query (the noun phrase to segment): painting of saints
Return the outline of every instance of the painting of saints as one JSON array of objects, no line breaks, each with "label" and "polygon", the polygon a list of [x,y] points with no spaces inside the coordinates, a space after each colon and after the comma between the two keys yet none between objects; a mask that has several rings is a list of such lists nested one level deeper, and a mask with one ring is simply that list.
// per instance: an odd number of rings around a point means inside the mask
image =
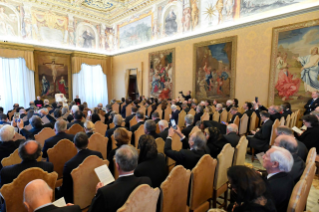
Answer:
[{"label": "painting of saints", "polygon": [[44,64],[46,63],[42,64],[45,65],[49,67],[52,71],[53,81],[55,84],[58,69],[62,67],[62,70],[64,65],[62,64],[55,64],[55,62],[53,59],[52,63],[48,63]]},{"label": "painting of saints", "polygon": [[48,95],[50,88],[50,84],[47,80],[45,76],[43,74],[42,81],[42,92],[41,96],[46,95]]},{"label": "painting of saints", "polygon": [[60,93],[64,93],[62,94],[66,95],[66,87],[67,87],[63,76],[61,76],[60,80],[58,82],[58,86]]},{"label": "painting of saints", "polygon": [[177,33],[177,28],[178,28],[177,24],[176,19],[177,18],[175,13],[173,9],[169,12],[169,13],[165,19],[165,34],[169,36],[174,34]]},{"label": "painting of saints", "polygon": [[199,10],[197,6],[197,1],[195,0],[191,0],[192,14],[191,12],[192,16],[192,25],[194,30],[195,28],[198,24],[199,16]]},{"label": "painting of saints", "polygon": [[12,25],[17,20],[14,20],[8,16],[5,12],[5,8],[1,6],[0,9],[0,35],[9,35],[16,36],[16,34]]},{"label": "painting of saints", "polygon": [[83,46],[81,47],[86,48],[92,48],[92,40],[96,39],[93,37],[95,36],[91,36],[93,35],[87,30],[85,30],[82,35],[81,37],[83,38]]}]

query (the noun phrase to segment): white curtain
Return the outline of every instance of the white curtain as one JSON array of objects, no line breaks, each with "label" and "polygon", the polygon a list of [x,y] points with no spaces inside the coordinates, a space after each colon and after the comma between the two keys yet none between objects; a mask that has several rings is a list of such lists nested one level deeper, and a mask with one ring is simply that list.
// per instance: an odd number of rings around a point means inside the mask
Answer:
[{"label": "white curtain", "polygon": [[0,58],[0,104],[4,109],[5,113],[13,108],[13,104],[16,103],[26,108],[29,106],[30,101],[34,101],[35,99],[34,72],[28,69],[24,58]]},{"label": "white curtain", "polygon": [[107,76],[103,73],[101,65],[88,65],[83,63],[81,66],[81,71],[78,73],[72,75],[73,83],[73,100],[78,94],[82,102],[87,102],[89,108],[96,107],[100,102],[104,105],[108,104],[107,78]]}]

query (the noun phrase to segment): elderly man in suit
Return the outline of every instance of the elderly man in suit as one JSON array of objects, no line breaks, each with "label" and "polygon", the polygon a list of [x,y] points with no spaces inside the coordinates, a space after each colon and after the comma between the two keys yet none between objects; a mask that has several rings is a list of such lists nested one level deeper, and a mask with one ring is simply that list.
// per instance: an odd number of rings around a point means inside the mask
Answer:
[{"label": "elderly man in suit", "polygon": [[145,120],[144,128],[145,134],[149,135],[153,137],[155,139],[159,137],[160,137],[156,132],[156,123],[152,120],[147,120],[146,122]]},{"label": "elderly man in suit", "polygon": [[168,135],[169,125],[167,121],[166,120],[162,120],[158,122],[160,131],[159,136],[165,141]]},{"label": "elderly man in suit", "polygon": [[69,123],[68,125],[67,123],[67,129],[69,129],[72,125],[77,124],[78,124],[83,127],[84,127],[84,122],[82,122],[82,119],[83,115],[81,111],[76,111],[74,115],[74,121]]},{"label": "elderly man in suit", "polygon": [[287,211],[287,209],[291,194],[293,190],[294,186],[294,181],[289,173],[291,170],[294,162],[293,157],[289,151],[283,148],[274,146],[267,151],[263,157],[263,166],[267,172],[267,176],[263,176],[266,182],[268,187],[268,189],[274,200],[275,205],[278,212]]},{"label": "elderly man in suit", "polygon": [[53,191],[45,181],[41,179],[37,179],[32,181],[27,184],[24,190],[23,196],[23,200],[24,204],[28,211],[29,212],[81,212],[81,210],[79,206],[70,204],[64,207],[58,207],[53,205],[51,201],[53,196]]},{"label": "elderly man in suit", "polygon": [[112,149],[112,138],[111,138],[113,134],[116,129],[122,127],[122,125],[123,119],[121,115],[117,114],[115,116],[114,114],[113,121],[114,125],[115,123],[115,127],[107,130],[105,134],[105,137],[108,137],[109,141],[107,147],[107,154],[109,154],[109,153]]},{"label": "elderly man in suit", "polygon": [[47,158],[49,162],[47,151],[49,148],[53,148],[59,141],[63,139],[67,139],[71,141],[73,141],[74,137],[74,135],[68,134],[65,132],[67,129],[67,125],[66,121],[62,120],[60,120],[55,123],[55,128],[54,128],[56,135],[50,138],[46,139],[42,150],[43,154],[42,156],[43,158]]},{"label": "elderly man in suit", "polygon": [[244,106],[243,104],[243,109],[245,110],[244,114],[248,114],[247,115],[249,118],[251,116],[253,111],[251,110],[253,106],[252,107],[252,103],[248,102],[245,102]]},{"label": "elderly man in suit", "polygon": [[38,162],[37,159],[41,154],[41,146],[38,142],[33,140],[30,140],[23,143],[19,146],[19,155],[22,160],[23,161],[19,164],[3,167],[1,171],[1,186],[5,184],[11,183],[21,172],[29,168],[36,167],[43,169],[45,171],[50,172],[48,173],[53,172],[53,164],[49,162],[44,162],[42,161]]},{"label": "elderly man in suit", "polygon": [[200,121],[203,114],[203,107],[200,105],[199,104],[196,108],[196,113],[194,117],[194,121],[193,125],[195,126],[196,125],[198,121]]},{"label": "elderly man in suit", "polygon": [[238,108],[234,107],[233,106],[230,110],[231,115],[232,113],[232,118],[229,120],[228,124],[234,123],[235,118],[238,116],[239,120],[240,120],[240,119],[242,115],[242,114],[238,112]]},{"label": "elderly man in suit", "polygon": [[90,207],[88,212],[104,211],[111,212],[115,212],[125,203],[129,196],[135,188],[142,184],[152,185],[150,178],[146,177],[134,177],[134,171],[138,164],[138,154],[136,149],[128,145],[123,145],[116,151],[115,158],[115,163],[119,174],[119,178],[115,181],[105,186],[104,187],[102,183],[98,183],[96,188],[97,192],[93,199]]},{"label": "elderly man in suit", "polygon": [[[21,118],[20,122],[16,123],[18,127],[20,130],[20,134],[21,134],[27,138],[25,139],[34,139],[34,135],[40,132],[44,127],[48,127],[52,128],[52,124],[50,123],[42,125],[42,121],[40,117],[36,115],[33,115],[30,120],[30,123],[32,127],[31,131],[30,129],[29,131],[23,128],[24,127],[24,123],[22,119]],[[15,121],[13,121],[13,126],[15,125]]]},{"label": "elderly man in suit", "polygon": [[75,156],[65,163],[63,170],[63,178],[62,191],[66,202],[73,203],[73,180],[71,174],[72,170],[78,167],[88,156],[95,155],[102,159],[103,159],[103,157],[101,153],[96,151],[90,150],[87,148],[89,143],[88,137],[84,132],[80,132],[75,135],[74,140],[74,144],[78,152]]},{"label": "elderly man in suit", "polygon": [[133,126],[130,127],[130,131],[132,132],[131,143],[134,147],[135,143],[135,138],[134,133],[143,123],[144,125],[145,117],[143,112],[137,112],[136,114],[136,118],[138,123]]},{"label": "elderly man in suit", "polygon": [[183,135],[184,134],[188,139],[190,133],[192,130],[193,129],[194,117],[192,114],[187,114],[185,117],[185,123],[186,127],[181,131]]},{"label": "elderly man in suit", "polygon": [[313,91],[312,94],[312,99],[309,100],[304,106],[305,110],[306,109],[304,113],[304,115],[306,115],[310,113],[310,112],[315,110],[319,105],[318,91]]},{"label": "elderly man in suit", "polygon": [[228,125],[227,126],[226,135],[224,135],[224,137],[228,144],[229,143],[230,143],[232,147],[236,147],[240,139],[240,136],[238,134],[238,126],[235,124],[230,124]]},{"label": "elderly man in suit", "polygon": [[139,109],[135,106],[132,106],[131,109],[131,115],[127,116],[125,119],[125,126],[128,130],[131,126],[130,125],[130,120],[135,117],[136,113],[138,110]]},{"label": "elderly man in suit", "polygon": [[154,121],[157,125],[160,120],[161,120],[158,112],[153,112],[152,116],[151,117],[153,121]]},{"label": "elderly man in suit", "polygon": [[170,119],[176,120],[175,121],[177,125],[178,123],[179,112],[181,111],[177,110],[177,107],[174,103],[172,106],[171,104],[172,114],[171,112]]},{"label": "elderly man in suit", "polygon": [[277,118],[279,122],[281,117],[280,111],[279,113],[280,108],[277,106],[272,105],[272,106],[269,107],[268,112],[270,115],[270,120],[274,122]]}]

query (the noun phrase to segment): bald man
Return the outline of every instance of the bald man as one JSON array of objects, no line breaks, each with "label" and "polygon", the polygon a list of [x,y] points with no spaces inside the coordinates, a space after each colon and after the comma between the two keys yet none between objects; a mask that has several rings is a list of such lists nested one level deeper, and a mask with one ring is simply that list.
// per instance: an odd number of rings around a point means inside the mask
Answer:
[{"label": "bald man", "polygon": [[303,160],[298,156],[298,144],[296,140],[293,136],[285,135],[279,135],[275,140],[274,145],[277,146],[284,148],[287,150],[292,154],[294,161],[291,171],[290,170],[289,174],[293,179],[295,183],[296,184],[299,180],[305,168],[305,164]]},{"label": "bald man", "polygon": [[52,201],[53,191],[46,182],[41,179],[37,179],[32,181],[27,184],[24,190],[23,196],[23,200],[24,204],[29,212],[81,212],[81,211],[80,207],[76,205],[68,204],[68,206],[62,207],[58,207],[52,204],[51,199]]},{"label": "bald man", "polygon": [[36,167],[43,169],[45,171],[50,172],[48,173],[53,172],[53,164],[50,162],[41,162],[43,161],[38,162],[37,159],[41,154],[41,146],[38,142],[33,140],[30,140],[25,142],[20,145],[18,150],[20,158],[22,159],[22,163],[4,167],[3,167],[1,171],[1,187],[5,184],[11,183],[21,172],[29,168]]}]

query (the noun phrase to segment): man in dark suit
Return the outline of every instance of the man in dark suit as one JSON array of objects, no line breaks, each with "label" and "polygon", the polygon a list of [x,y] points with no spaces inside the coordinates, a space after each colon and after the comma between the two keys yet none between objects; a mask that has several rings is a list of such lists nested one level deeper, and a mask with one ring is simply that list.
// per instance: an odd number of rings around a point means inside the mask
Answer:
[{"label": "man in dark suit", "polygon": [[167,121],[165,120],[161,120],[159,123],[159,127],[160,131],[159,136],[165,141],[168,136],[169,125]]},{"label": "man in dark suit", "polygon": [[[0,160],[1,162],[3,158],[7,157],[11,154],[19,147],[20,143],[26,141],[24,140],[18,140],[14,141],[15,133],[14,127],[13,127],[9,125],[4,125],[0,130]],[[2,165],[0,162],[0,170],[2,169]]]},{"label": "man in dark suit", "polygon": [[34,102],[36,107],[40,108],[43,107],[44,104],[43,101],[42,101],[40,96],[37,96],[37,98]]},{"label": "man in dark suit", "polygon": [[266,111],[261,111],[260,114],[263,125],[261,126],[260,130],[256,131],[251,131],[251,132],[253,135],[253,137],[248,137],[250,147],[260,151],[267,151],[269,147],[269,143],[272,129],[273,122],[269,119],[270,116],[268,112]]},{"label": "man in dark suit", "polygon": [[313,91],[312,94],[312,99],[309,100],[304,106],[305,110],[306,109],[304,113],[304,115],[306,115],[310,113],[310,112],[315,110],[317,106],[318,107],[319,106],[319,102],[318,93],[317,91]]},{"label": "man in dark suit", "polygon": [[293,136],[285,135],[281,135],[277,137],[274,142],[274,146],[278,146],[284,148],[289,151],[292,155],[294,160],[292,168],[289,174],[292,178],[292,180],[293,178],[295,185],[299,180],[304,171],[305,167],[305,162],[299,157],[297,153],[298,149],[298,144],[296,140]]},{"label": "man in dark suit", "polygon": [[105,118],[104,124],[108,124],[107,125],[113,122],[111,121],[113,120],[109,120],[109,117],[111,117],[112,109],[112,105],[108,104],[107,106],[106,104],[106,112],[104,116]]},{"label": "man in dark suit", "polygon": [[153,112],[151,117],[153,121],[157,124],[159,124],[157,123],[161,120],[158,112]]},{"label": "man in dark suit", "polygon": [[238,126],[235,124],[230,124],[228,125],[227,126],[227,131],[225,136],[224,134],[225,141],[226,139],[227,143],[228,143],[232,144],[230,145],[235,148],[237,145],[240,139],[240,136],[238,136]]},{"label": "man in dark suit", "polygon": [[88,156],[95,155],[102,159],[103,159],[103,155],[99,152],[87,149],[88,143],[89,143],[88,138],[88,137],[84,132],[80,132],[75,135],[74,140],[74,144],[78,151],[77,155],[76,155],[71,159],[67,162],[65,164],[63,170],[63,180],[62,189],[63,195],[66,201],[66,202],[73,203],[73,180],[71,174],[72,170],[78,167]]},{"label": "man in dark suit", "polygon": [[179,112],[181,111],[177,110],[177,106],[173,104],[171,107],[172,111],[170,119],[176,120],[175,121],[177,125],[178,123]]},{"label": "man in dark suit", "polygon": [[130,125],[130,120],[135,117],[136,113],[138,110],[139,109],[135,106],[132,106],[131,109],[131,115],[127,116],[125,119],[125,126],[128,130],[131,126]]},{"label": "man in dark suit", "polygon": [[114,114],[113,122],[115,125],[115,127],[107,130],[105,134],[105,137],[108,137],[109,141],[107,147],[107,154],[109,154],[112,149],[112,138],[111,138],[113,134],[116,129],[122,127],[121,125],[123,120],[122,116],[118,114],[116,114],[115,116]]},{"label": "man in dark suit", "polygon": [[291,104],[289,102],[284,102],[281,106],[283,112],[282,115],[282,117],[283,115],[286,120],[287,116],[292,114],[291,108]]},{"label": "man in dark suit", "polygon": [[233,106],[233,100],[230,100],[230,99],[226,101],[226,109],[228,113]]},{"label": "man in dark suit", "polygon": [[20,108],[18,103],[16,103],[13,105],[13,109],[8,111],[7,114],[8,119],[11,120],[12,117],[9,117],[9,113],[11,113],[14,109],[15,112],[19,112],[19,110]]},{"label": "man in dark suit", "polygon": [[128,145],[122,145],[116,152],[115,156],[116,166],[119,174],[119,178],[115,181],[105,186],[101,183],[97,183],[97,193],[93,199],[90,207],[89,212],[103,211],[112,212],[116,212],[120,207],[124,205],[129,196],[135,188],[142,184],[152,185],[150,178],[146,177],[134,177],[134,170],[137,166],[138,162],[138,154],[136,149]]},{"label": "man in dark suit", "polygon": [[67,128],[68,130],[71,126],[75,124],[79,124],[80,126],[84,127],[84,123],[82,121],[83,114],[79,111],[76,111],[74,115],[74,121],[69,123],[68,125],[67,123]]},{"label": "man in dark suit", "polygon": [[81,105],[81,100],[77,94],[76,97],[74,100],[74,102],[77,104],[75,105],[79,105],[77,106]]},{"label": "man in dark suit", "polygon": [[194,121],[193,125],[195,126],[196,125],[198,121],[200,121],[203,114],[203,107],[200,105],[199,104],[196,108],[196,113],[194,117]]},{"label": "man in dark suit", "polygon": [[181,105],[182,111],[183,109],[186,113],[186,115],[189,111],[190,110],[187,104],[187,101],[184,101],[186,102]]},{"label": "man in dark suit", "polygon": [[197,132],[192,134],[189,139],[188,142],[190,149],[182,149],[179,151],[172,150],[171,144],[172,142],[172,138],[171,138],[176,132],[182,140],[181,141],[183,142],[183,146],[185,146],[184,143],[186,139],[185,135],[182,134],[178,126],[176,131],[172,128],[169,129],[169,134],[166,140],[164,151],[166,155],[176,161],[176,165],[182,165],[187,169],[193,169],[196,165],[197,163],[204,154],[208,154],[206,144],[206,138],[204,134],[200,131]]},{"label": "man in dark suit", "polygon": [[27,184],[24,190],[23,196],[24,204],[28,211],[45,212],[81,212],[81,210],[79,206],[75,205],[71,205],[63,207],[58,207],[52,204],[53,191],[45,181],[41,179],[37,179],[32,181]]},{"label": "man in dark suit", "polygon": [[130,103],[131,105],[131,101],[128,99],[127,98],[126,103],[123,107],[122,105],[121,114],[123,118],[126,118],[126,108]]},{"label": "man in dark suit", "polygon": [[133,126],[130,127],[130,131],[132,132],[131,143],[134,147],[135,143],[135,139],[134,132],[143,124],[144,124],[145,117],[143,112],[137,112],[136,114],[136,118],[138,123]]},{"label": "man in dark suit", "polygon": [[74,136],[75,135],[68,134],[64,132],[67,130],[67,124],[64,120],[60,120],[55,123],[55,131],[56,135],[50,138],[46,139],[42,150],[43,154],[42,157],[47,159],[49,162],[48,154],[47,156],[47,151],[49,148],[53,148],[59,141],[63,139],[67,139],[73,142]]},{"label": "man in dark suit", "polygon": [[275,122],[275,121],[277,118],[279,122],[281,118],[281,114],[279,113],[279,109],[280,110],[278,106],[275,106],[273,105],[269,107],[268,112],[270,115],[270,120],[274,122]]},{"label": "man in dark suit", "polygon": [[21,119],[19,123],[16,123],[18,127],[20,130],[20,134],[21,134],[27,138],[25,139],[34,139],[34,135],[39,133],[44,127],[48,127],[52,128],[52,124],[50,123],[42,125],[42,121],[40,117],[35,115],[33,115],[30,120],[30,123],[32,127],[31,131],[30,129],[29,131],[23,128],[24,127],[24,123],[22,119]]},{"label": "man in dark suit", "polygon": [[146,122],[145,120],[144,128],[145,134],[148,135],[152,136],[155,139],[159,137],[160,137],[156,132],[156,123],[152,120],[147,120]]},{"label": "man in dark suit", "polygon": [[191,114],[187,114],[185,117],[185,123],[186,127],[181,131],[183,135],[184,134],[188,139],[190,132],[192,131],[194,124],[193,126],[194,120],[194,116]]},{"label": "man in dark suit", "polygon": [[252,103],[248,102],[244,102],[246,103],[243,105],[243,109],[246,111],[242,114],[247,114],[247,115],[250,119],[251,114],[252,116],[253,111],[251,110],[252,108]]},{"label": "man in dark suit", "polygon": [[23,161],[19,164],[3,167],[1,171],[1,187],[5,184],[11,183],[21,172],[29,168],[36,167],[43,169],[45,171],[50,172],[48,173],[53,172],[53,164],[49,162],[38,162],[37,159],[41,154],[41,146],[38,142],[33,140],[30,140],[23,143],[19,146],[19,155],[22,160]]},{"label": "man in dark suit", "polygon": [[274,146],[267,151],[263,157],[263,167],[267,170],[268,175],[264,177],[269,191],[273,198],[277,211],[287,211],[288,204],[294,187],[294,182],[289,173],[291,171],[293,164],[293,158],[289,151],[283,148]]},{"label": "man in dark suit", "polygon": [[8,122],[8,119],[6,115],[4,114],[0,114],[0,125],[10,125],[10,122]]},{"label": "man in dark suit", "polygon": [[182,91],[180,91],[180,93],[185,100],[187,101],[191,99],[191,91],[188,91],[187,95],[184,95]]},{"label": "man in dark suit", "polygon": [[235,118],[238,116],[239,120],[240,120],[240,119],[242,115],[242,114],[238,112],[238,108],[234,107],[233,106],[230,110],[231,115],[232,113],[232,118],[230,119],[228,123],[230,123],[228,124],[234,123]]}]

